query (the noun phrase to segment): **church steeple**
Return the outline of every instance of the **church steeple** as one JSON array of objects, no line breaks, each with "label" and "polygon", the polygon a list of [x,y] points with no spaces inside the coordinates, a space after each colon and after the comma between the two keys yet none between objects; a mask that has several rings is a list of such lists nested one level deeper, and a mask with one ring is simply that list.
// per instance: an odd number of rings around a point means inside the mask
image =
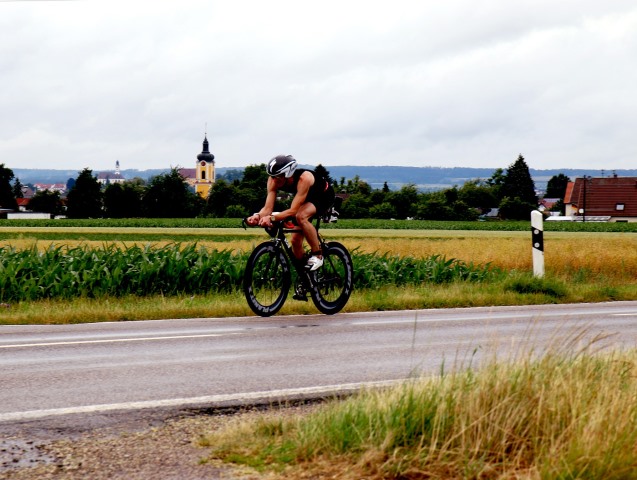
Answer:
[{"label": "church steeple", "polygon": [[215,167],[214,156],[210,151],[206,131],[204,138],[202,152],[197,156],[195,190],[198,194],[204,198],[207,198],[209,192],[215,181]]},{"label": "church steeple", "polygon": [[209,143],[207,137],[207,135],[205,135],[203,143],[203,149],[201,153],[197,156],[197,159],[201,161],[212,162],[210,163],[214,164],[214,155],[210,152],[209,147]]}]

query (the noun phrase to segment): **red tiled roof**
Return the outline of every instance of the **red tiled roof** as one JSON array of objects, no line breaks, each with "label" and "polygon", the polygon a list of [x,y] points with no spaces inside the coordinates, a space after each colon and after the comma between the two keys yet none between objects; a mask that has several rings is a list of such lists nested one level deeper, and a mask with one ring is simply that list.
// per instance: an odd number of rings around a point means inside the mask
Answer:
[{"label": "red tiled roof", "polygon": [[549,209],[553,207],[560,199],[558,198],[544,198],[540,200],[539,204]]},{"label": "red tiled roof", "polygon": [[574,184],[574,182],[569,182],[568,181],[567,186],[565,193],[564,203],[566,204],[570,204],[571,202],[571,198],[573,190]]},{"label": "red tiled roof", "polygon": [[[601,177],[588,179],[585,184],[585,178],[576,178],[574,182],[568,184],[564,203],[571,204],[577,208],[585,208],[586,214],[592,216],[637,217],[637,177]],[[623,210],[618,210],[617,205],[624,205]]]},{"label": "red tiled roof", "polygon": [[178,170],[178,171],[181,176],[187,179],[195,179],[196,177],[196,169],[192,168],[182,168]]}]

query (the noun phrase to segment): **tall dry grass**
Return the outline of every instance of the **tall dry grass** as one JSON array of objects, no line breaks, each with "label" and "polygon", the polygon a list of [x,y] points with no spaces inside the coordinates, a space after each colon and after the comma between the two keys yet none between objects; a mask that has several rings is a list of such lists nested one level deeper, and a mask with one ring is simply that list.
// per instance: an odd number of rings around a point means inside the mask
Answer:
[{"label": "tall dry grass", "polygon": [[[478,264],[490,263],[505,270],[532,270],[532,248],[530,234],[505,236],[499,235],[474,237],[470,236],[422,238],[377,238],[371,237],[362,241],[350,240],[347,247],[367,252],[389,252],[403,256],[411,255],[422,258],[436,254]],[[637,236],[626,234],[607,235],[595,237],[586,235],[582,236],[559,234],[545,234],[544,242],[545,264],[547,272],[558,275],[572,273],[582,269],[595,274],[606,274],[631,278],[637,278]]]},{"label": "tall dry grass", "polygon": [[413,381],[386,391],[367,391],[344,401],[334,401],[307,415],[289,418],[275,414],[236,424],[205,439],[202,444],[212,447],[212,458],[246,464],[263,471],[272,471],[287,479],[421,479],[429,478],[498,479],[502,478],[553,479],[637,479],[637,351],[600,354],[552,351],[540,356],[531,354],[509,362],[490,359],[477,370],[457,370],[438,377]]}]

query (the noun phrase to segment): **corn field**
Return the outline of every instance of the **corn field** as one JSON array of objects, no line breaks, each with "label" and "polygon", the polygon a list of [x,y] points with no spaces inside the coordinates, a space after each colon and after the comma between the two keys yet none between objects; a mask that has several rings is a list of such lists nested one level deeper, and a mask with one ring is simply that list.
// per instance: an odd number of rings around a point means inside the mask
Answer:
[{"label": "corn field", "polygon": [[355,251],[352,257],[354,266],[354,283],[357,288],[375,288],[389,284],[398,286],[425,283],[441,284],[458,280],[479,281],[485,280],[493,273],[497,273],[498,269],[492,268],[488,265],[484,266],[478,266],[455,259],[448,259],[440,255],[435,255],[425,258],[403,257],[398,255],[371,253],[359,253]]},{"label": "corn field", "polygon": [[[182,245],[174,243],[162,247],[140,246],[121,246],[105,243],[100,249],[85,246],[69,247],[52,245],[42,251],[34,245],[29,248],[0,247],[0,301],[7,302],[59,299],[114,297],[133,295],[139,296],[192,294],[236,291],[240,289],[248,253],[209,249],[193,244]],[[400,285],[424,283],[441,283],[459,280],[480,281],[497,271],[489,266],[477,266],[435,255],[428,258],[417,258],[354,252],[352,255],[355,273],[355,288],[376,288],[387,284]]]}]

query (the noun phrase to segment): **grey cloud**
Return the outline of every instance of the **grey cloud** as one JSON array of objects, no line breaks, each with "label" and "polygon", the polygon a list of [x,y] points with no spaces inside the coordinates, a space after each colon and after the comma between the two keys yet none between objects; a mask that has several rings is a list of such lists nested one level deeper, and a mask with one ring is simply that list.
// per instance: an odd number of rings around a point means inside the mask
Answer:
[{"label": "grey cloud", "polygon": [[221,166],[240,166],[263,160],[280,150],[328,164],[382,164],[506,166],[522,151],[533,169],[580,161],[582,167],[628,168],[634,165],[635,149],[629,134],[635,129],[634,57],[637,38],[637,8],[625,1],[505,2],[327,1],[311,11],[299,2],[214,1],[152,2],[95,2],[31,2],[27,5],[0,2],[0,29],[11,42],[0,42],[1,81],[0,98],[0,162],[14,166],[81,168],[110,169],[117,158],[127,168],[151,168],[190,164],[197,155],[206,122],[212,148]]}]

